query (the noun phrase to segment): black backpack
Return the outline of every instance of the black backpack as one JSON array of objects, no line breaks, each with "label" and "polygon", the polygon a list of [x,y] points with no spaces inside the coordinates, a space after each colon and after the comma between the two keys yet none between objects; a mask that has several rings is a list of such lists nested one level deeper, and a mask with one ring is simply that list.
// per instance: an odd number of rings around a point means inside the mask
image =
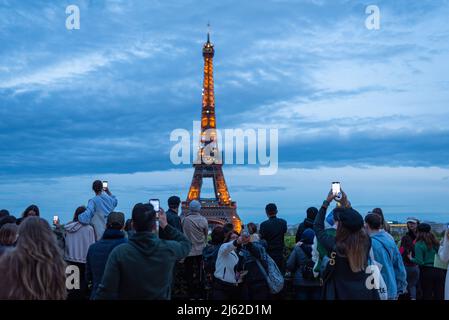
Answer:
[{"label": "black backpack", "polygon": [[301,249],[304,253],[307,259],[305,264],[301,266],[301,272],[303,279],[308,280],[315,280],[315,276],[313,271],[315,263],[313,262],[311,253],[310,252],[309,254],[310,250],[305,249],[305,243],[300,246]]}]

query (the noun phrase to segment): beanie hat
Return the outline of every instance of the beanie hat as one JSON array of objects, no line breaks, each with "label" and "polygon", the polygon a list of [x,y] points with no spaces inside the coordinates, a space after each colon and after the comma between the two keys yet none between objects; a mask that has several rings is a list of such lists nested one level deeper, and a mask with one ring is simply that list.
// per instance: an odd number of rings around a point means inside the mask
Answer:
[{"label": "beanie hat", "polygon": [[364,221],[362,216],[355,210],[351,208],[346,208],[342,210],[339,210],[338,215],[338,221],[346,228],[350,231],[352,232],[356,232],[363,228],[364,224]]},{"label": "beanie hat", "polygon": [[189,208],[190,212],[200,212],[201,207],[201,203],[200,202],[196,200],[192,200],[189,205]]},{"label": "beanie hat", "polygon": [[303,232],[301,241],[305,243],[306,244],[313,244],[313,242],[315,235],[315,233],[310,227]]}]

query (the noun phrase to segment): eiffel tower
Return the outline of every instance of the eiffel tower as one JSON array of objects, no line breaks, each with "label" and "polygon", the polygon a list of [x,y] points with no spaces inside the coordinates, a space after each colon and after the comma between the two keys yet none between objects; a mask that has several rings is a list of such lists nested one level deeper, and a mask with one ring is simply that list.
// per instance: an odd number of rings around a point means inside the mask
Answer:
[{"label": "eiffel tower", "polygon": [[[197,200],[201,202],[202,207],[200,213],[207,218],[210,226],[223,225],[227,223],[232,223],[237,232],[241,232],[241,221],[236,211],[236,203],[232,201],[223,175],[221,155],[218,150],[218,146],[216,140],[216,127],[213,66],[214,46],[210,41],[210,34],[208,31],[207,40],[203,47],[204,69],[204,74],[202,100],[202,109],[200,143],[196,160],[193,168],[195,168],[190,188],[187,196],[187,200],[182,203],[182,215],[188,214],[188,210],[189,203],[193,200]],[[215,197],[213,198],[201,198],[201,191],[204,179],[212,179]]]}]

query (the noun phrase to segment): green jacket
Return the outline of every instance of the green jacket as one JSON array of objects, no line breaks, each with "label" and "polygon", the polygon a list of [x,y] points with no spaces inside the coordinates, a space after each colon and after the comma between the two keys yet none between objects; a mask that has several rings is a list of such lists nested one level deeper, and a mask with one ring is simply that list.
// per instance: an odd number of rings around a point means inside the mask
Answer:
[{"label": "green jacket", "polygon": [[180,260],[186,257],[190,251],[191,245],[189,240],[180,232],[173,227],[169,225],[164,229],[164,234],[169,240],[161,240],[154,233],[148,232],[138,232],[131,237],[127,243],[120,245],[113,249],[108,259],[102,281],[98,289],[95,299],[127,299],[142,300],[146,299],[157,300],[169,300],[171,297],[171,286],[174,266],[177,260]]},{"label": "green jacket", "polygon": [[[318,242],[317,247],[317,249],[319,253],[321,259],[326,256],[330,256],[330,252],[328,252],[322,244]],[[325,234],[331,236],[335,237],[336,235],[336,229],[334,228],[330,228],[325,230]]]},{"label": "green jacket", "polygon": [[[317,241],[317,245],[316,249],[318,253],[318,260],[315,262],[314,271],[318,275],[321,271],[321,267],[323,259],[326,256],[330,256],[330,252],[328,252],[322,244],[316,239],[314,240]],[[326,235],[327,235],[335,237],[336,235],[336,229],[334,228],[329,228],[324,231]]]},{"label": "green jacket", "polygon": [[415,257],[414,257],[410,260],[420,266],[432,267],[434,266],[435,256],[438,252],[438,248],[433,248],[429,249],[425,243],[424,241],[418,241],[415,245]]}]

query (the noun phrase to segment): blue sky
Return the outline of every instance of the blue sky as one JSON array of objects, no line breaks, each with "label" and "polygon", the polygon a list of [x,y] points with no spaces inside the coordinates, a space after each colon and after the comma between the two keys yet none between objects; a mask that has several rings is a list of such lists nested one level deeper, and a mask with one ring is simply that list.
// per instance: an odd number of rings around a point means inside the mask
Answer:
[{"label": "blue sky", "polygon": [[[93,178],[109,179],[111,188],[119,198],[119,208],[128,214],[133,204],[155,196],[164,200],[174,192],[185,198],[193,171],[190,166],[174,166],[170,161],[170,132],[177,128],[192,129],[192,120],[199,120],[201,103],[202,67],[201,47],[205,40],[207,22],[211,21],[215,55],[215,83],[218,126],[222,128],[279,128],[279,172],[274,176],[260,177],[255,166],[225,166],[225,174],[231,194],[245,220],[263,220],[263,207],[268,202],[277,202],[281,213],[292,223],[301,220],[306,207],[320,204],[333,180],[341,180],[355,207],[364,213],[375,206],[382,206],[391,219],[402,218],[410,214],[441,221],[449,220],[447,203],[449,188],[449,27],[449,2],[444,0],[398,1],[321,0],[275,1],[16,1],[0,0],[0,205],[18,214],[30,203],[38,204],[47,218],[57,213],[68,218],[77,205],[86,203],[91,194],[90,187]],[[379,5],[381,13],[381,30],[365,29],[365,7],[371,4]],[[65,8],[71,4],[79,5],[81,13],[81,30],[67,30]]]}]

